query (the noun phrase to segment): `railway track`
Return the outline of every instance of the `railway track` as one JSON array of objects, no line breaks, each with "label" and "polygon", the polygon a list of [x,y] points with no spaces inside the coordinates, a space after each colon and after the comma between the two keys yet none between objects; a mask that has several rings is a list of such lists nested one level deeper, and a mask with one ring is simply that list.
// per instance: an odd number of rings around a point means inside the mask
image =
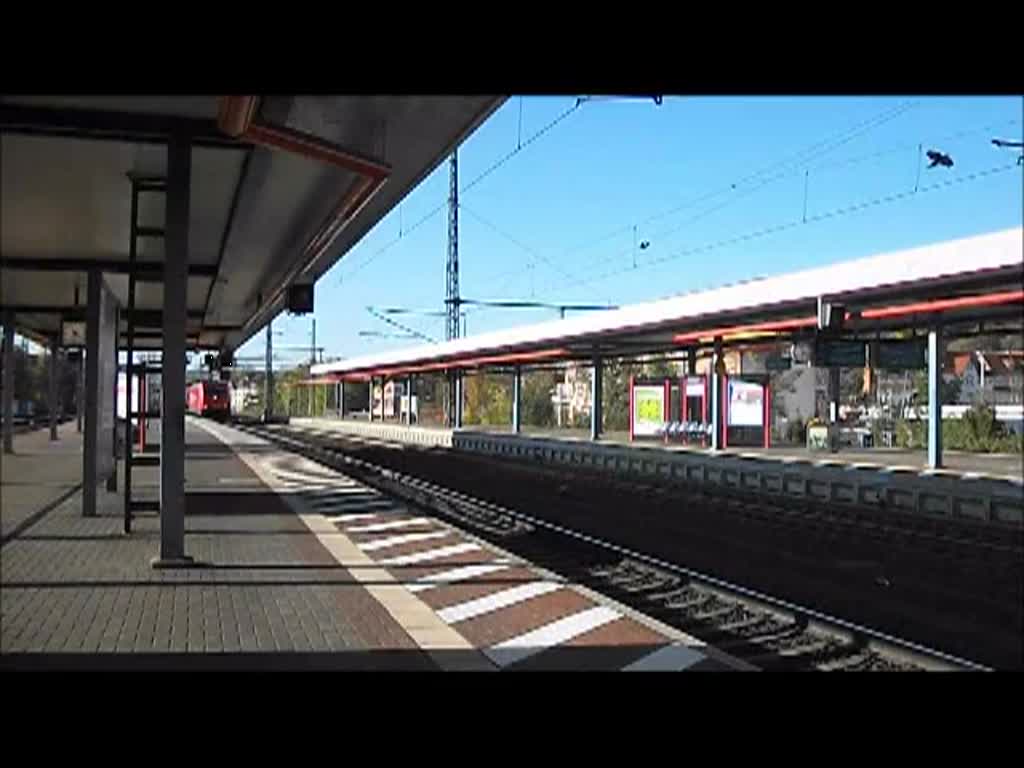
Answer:
[{"label": "railway track", "polygon": [[671,625],[761,669],[834,671],[955,669],[986,670],[989,666],[745,587],[505,506],[356,455],[357,451],[337,445],[337,435],[312,434],[289,427],[249,426],[240,427],[341,472],[360,482],[434,514],[511,553],[567,579],[607,595],[646,615]]}]

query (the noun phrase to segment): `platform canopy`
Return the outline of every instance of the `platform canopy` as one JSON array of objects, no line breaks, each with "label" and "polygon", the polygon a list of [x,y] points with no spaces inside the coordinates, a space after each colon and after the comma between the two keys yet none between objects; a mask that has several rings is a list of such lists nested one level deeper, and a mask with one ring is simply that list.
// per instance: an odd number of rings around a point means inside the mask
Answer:
[{"label": "platform canopy", "polygon": [[457,368],[538,364],[560,360],[587,359],[596,355],[622,357],[711,346],[718,337],[725,343],[815,334],[820,302],[842,306],[844,333],[855,335],[943,324],[1007,323],[1019,330],[1024,296],[1024,230],[1018,228],[943,242],[667,298],[573,318],[524,326],[449,341],[359,357],[313,366],[312,375],[337,379],[389,376]]},{"label": "platform canopy", "polygon": [[165,198],[160,189],[167,172],[167,143],[171,135],[185,136],[192,142],[187,337],[189,346],[227,350],[237,348],[283,308],[287,286],[311,284],[349,250],[505,100],[495,96],[287,96],[261,97],[169,96],[58,97],[0,96],[0,307],[15,312],[15,325],[29,336],[48,337],[59,331],[62,318],[75,318],[86,302],[86,273],[95,268],[123,306],[127,301],[133,177],[139,189],[138,208],[136,348],[160,348]]}]

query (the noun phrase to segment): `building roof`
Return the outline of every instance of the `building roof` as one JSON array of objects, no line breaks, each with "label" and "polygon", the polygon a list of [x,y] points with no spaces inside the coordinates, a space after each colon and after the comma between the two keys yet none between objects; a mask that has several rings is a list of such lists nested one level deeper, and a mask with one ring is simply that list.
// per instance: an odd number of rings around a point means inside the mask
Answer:
[{"label": "building roof", "polygon": [[1009,303],[1021,304],[1024,229],[1017,228],[878,255],[629,306],[585,316],[513,328],[439,343],[368,355],[314,366],[311,374],[351,377],[395,374],[435,368],[534,362],[589,355],[598,349],[603,354],[624,354],[631,350],[671,349],[680,343],[679,333],[698,330],[691,343],[698,343],[703,336],[722,335],[720,326],[784,318],[794,327],[813,325],[819,297],[845,304],[848,309],[883,306],[914,299],[961,295],[966,290],[1001,294]]}]

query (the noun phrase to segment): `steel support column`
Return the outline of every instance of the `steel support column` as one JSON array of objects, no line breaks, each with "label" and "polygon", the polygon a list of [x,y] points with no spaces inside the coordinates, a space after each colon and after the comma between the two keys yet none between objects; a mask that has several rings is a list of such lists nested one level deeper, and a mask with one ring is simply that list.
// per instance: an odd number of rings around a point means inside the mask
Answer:
[{"label": "steel support column", "polygon": [[86,360],[84,405],[85,429],[83,443],[83,516],[96,516],[97,471],[98,467],[99,404],[100,400],[99,384],[100,372],[99,367],[100,329],[101,274],[94,270],[88,273],[86,316]]},{"label": "steel support column", "polygon": [[602,406],[603,378],[603,360],[600,356],[596,356],[593,362],[592,373],[591,416],[590,438],[593,442],[599,439],[602,431],[603,410]]},{"label": "steel support column", "polygon": [[463,421],[463,378],[461,372],[456,372],[455,377],[454,427],[456,429],[461,429]]},{"label": "steel support column", "polygon": [[521,402],[522,374],[521,367],[517,365],[514,369],[513,376],[512,416],[512,429],[515,434],[521,433]]},{"label": "steel support column", "polygon": [[374,408],[373,399],[375,382],[374,384],[374,377],[370,376],[368,384],[369,393],[368,406],[369,420],[372,424],[374,420]]},{"label": "steel support column", "polygon": [[6,310],[3,315],[3,357],[2,366],[3,370],[2,391],[2,410],[3,454],[13,454],[13,406],[14,384],[14,317],[12,312]]},{"label": "steel support column", "polygon": [[[120,457],[118,435],[117,417],[118,409],[118,387],[119,339],[120,317],[119,310],[115,307],[115,318],[113,331],[114,383],[111,395],[113,403],[112,411],[113,415],[112,424],[112,446],[113,455],[112,470],[106,481],[106,490],[110,492],[117,492],[117,483],[118,461]],[[130,423],[130,384],[126,378],[126,395],[128,402],[126,409],[126,418]],[[128,449],[128,444],[124,447]]]},{"label": "steel support column", "polygon": [[76,379],[75,392],[77,432],[80,434],[83,430],[84,399],[86,366],[85,357],[85,350],[82,349],[78,359],[78,369],[76,372]]},{"label": "steel support column", "polygon": [[942,412],[941,391],[943,352],[942,329],[937,327],[929,330],[928,339],[928,393],[929,397],[928,418],[928,463],[930,468],[937,469],[942,467]]},{"label": "steel support column", "polygon": [[830,424],[836,424],[839,420],[840,380],[840,368],[836,367],[829,367],[828,372],[829,376],[827,398],[828,396],[829,410],[828,419]]},{"label": "steel support column", "polygon": [[162,394],[160,449],[160,555],[154,567],[187,564],[184,545],[185,481],[185,379],[186,323],[191,172],[192,148],[187,136],[173,135],[167,145],[166,236],[164,274]]},{"label": "steel support column", "polygon": [[722,422],[723,410],[722,400],[723,396],[722,387],[722,377],[719,371],[724,365],[721,336],[714,339],[714,347],[709,374],[710,378],[711,412],[711,450],[720,450],[722,446],[722,432],[724,427]]},{"label": "steel support column", "polygon": [[406,424],[411,426],[412,422],[413,389],[413,378],[412,374],[407,375],[406,387],[407,403]]},{"label": "steel support column", "polygon": [[692,376],[697,374],[697,349],[691,346],[687,351],[687,373]]},{"label": "steel support column", "polygon": [[55,442],[58,438],[58,396],[57,377],[59,346],[59,338],[55,335],[51,341],[50,351],[49,382],[48,400],[49,414],[50,440]]}]

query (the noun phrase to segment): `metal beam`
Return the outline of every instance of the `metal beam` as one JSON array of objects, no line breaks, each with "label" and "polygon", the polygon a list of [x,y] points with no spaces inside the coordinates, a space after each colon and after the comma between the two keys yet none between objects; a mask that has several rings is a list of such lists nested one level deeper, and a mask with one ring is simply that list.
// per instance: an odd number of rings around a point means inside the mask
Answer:
[{"label": "metal beam", "polygon": [[[124,261],[111,259],[35,258],[15,258],[5,257],[0,260],[0,269],[45,272],[87,272],[94,269],[107,273],[127,274],[131,272],[130,261]],[[163,262],[137,262],[135,268],[136,280],[148,282],[162,282]],[[189,266],[188,277],[200,277],[215,278],[217,274],[217,265],[195,264]]]},{"label": "metal beam", "polygon": [[[250,151],[244,157],[227,216],[221,236],[218,252],[217,262],[214,268],[215,274],[219,274],[220,268],[223,262],[228,239],[233,229],[236,215],[238,208],[242,190],[245,184],[253,155]],[[204,314],[208,312],[214,289],[217,284],[216,280],[209,285],[204,306]]]},{"label": "metal beam", "polygon": [[194,146],[247,150],[252,144],[225,136],[218,127],[216,120],[167,115],[72,108],[56,108],[6,104],[0,104],[0,133],[12,133],[56,137],[141,143],[168,144],[174,134]]}]

